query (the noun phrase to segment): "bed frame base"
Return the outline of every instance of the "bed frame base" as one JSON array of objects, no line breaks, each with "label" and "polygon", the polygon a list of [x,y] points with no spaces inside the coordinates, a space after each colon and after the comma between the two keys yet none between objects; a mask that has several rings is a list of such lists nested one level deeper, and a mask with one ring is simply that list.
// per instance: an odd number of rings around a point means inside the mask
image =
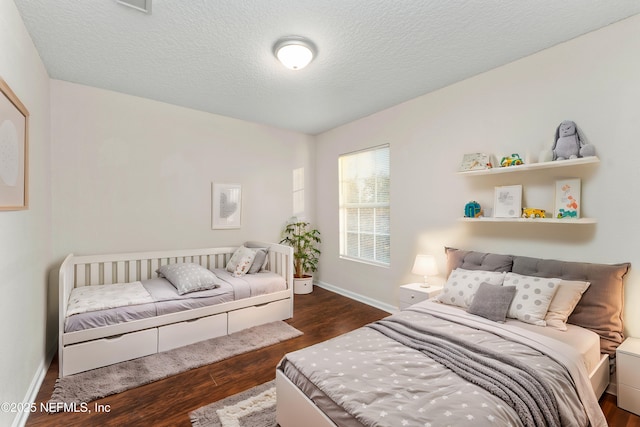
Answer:
[{"label": "bed frame base", "polygon": [[297,427],[301,426],[310,427],[335,427],[336,425],[295,385],[288,379],[280,369],[276,369],[276,394],[277,398],[276,409],[276,420],[279,426],[284,427]]},{"label": "bed frame base", "polygon": [[607,388],[610,382],[609,363],[609,356],[606,354],[601,354],[601,358],[598,364],[589,375],[590,380],[595,394],[599,399]]}]

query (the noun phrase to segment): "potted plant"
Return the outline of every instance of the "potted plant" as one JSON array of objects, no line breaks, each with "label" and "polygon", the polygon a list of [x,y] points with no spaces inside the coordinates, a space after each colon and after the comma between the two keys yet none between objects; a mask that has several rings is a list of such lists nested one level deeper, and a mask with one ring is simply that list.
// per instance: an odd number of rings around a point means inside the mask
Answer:
[{"label": "potted plant", "polygon": [[293,218],[286,225],[282,233],[283,239],[279,242],[293,247],[294,267],[294,293],[301,294],[311,292],[313,288],[312,275],[310,274],[316,271],[319,258],[321,252],[318,248],[318,244],[321,243],[320,232],[316,229],[311,227],[310,223]]}]

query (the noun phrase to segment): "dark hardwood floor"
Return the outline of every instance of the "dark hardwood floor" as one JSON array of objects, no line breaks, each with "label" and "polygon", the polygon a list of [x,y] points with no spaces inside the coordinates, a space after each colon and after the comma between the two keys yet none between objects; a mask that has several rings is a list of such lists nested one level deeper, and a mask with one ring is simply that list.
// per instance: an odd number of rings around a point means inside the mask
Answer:
[{"label": "dark hardwood floor", "polygon": [[[98,400],[89,404],[90,413],[65,413],[49,414],[45,412],[31,413],[26,426],[152,426],[157,427],[190,426],[189,412],[203,406],[275,378],[275,366],[284,354],[336,336],[386,316],[385,312],[315,286],[313,293],[305,295],[296,295],[295,300],[294,318],[286,322],[304,332],[303,336],[256,351],[189,371],[166,379]],[[640,426],[640,417],[617,408],[615,397],[605,394],[600,403],[611,427]],[[53,391],[58,369],[57,360],[53,360],[37,398],[37,406],[49,399]],[[96,404],[100,408],[108,408],[109,412],[95,412]]]}]

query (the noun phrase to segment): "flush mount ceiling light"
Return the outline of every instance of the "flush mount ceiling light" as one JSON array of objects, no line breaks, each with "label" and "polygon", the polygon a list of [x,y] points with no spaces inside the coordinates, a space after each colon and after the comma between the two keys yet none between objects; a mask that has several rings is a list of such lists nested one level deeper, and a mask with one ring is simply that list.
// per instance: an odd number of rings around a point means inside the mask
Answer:
[{"label": "flush mount ceiling light", "polygon": [[118,3],[135,9],[148,14],[151,14],[151,6],[152,0],[116,0]]},{"label": "flush mount ceiling light", "polygon": [[316,46],[309,40],[299,36],[289,36],[279,39],[275,44],[273,50],[274,54],[283,65],[288,68],[294,70],[299,70],[307,66],[313,59],[316,53]]}]

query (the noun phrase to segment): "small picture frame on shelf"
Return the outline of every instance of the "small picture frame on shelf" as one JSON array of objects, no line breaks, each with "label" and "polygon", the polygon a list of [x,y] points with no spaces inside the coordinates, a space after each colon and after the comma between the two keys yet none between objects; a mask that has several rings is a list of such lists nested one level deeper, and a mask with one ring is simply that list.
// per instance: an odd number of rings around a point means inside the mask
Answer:
[{"label": "small picture frame on shelf", "polygon": [[461,163],[459,168],[459,172],[471,171],[476,170],[483,170],[492,168],[491,156],[489,154],[481,153],[469,153],[464,155]]},{"label": "small picture frame on shelf", "polygon": [[580,219],[581,195],[581,180],[578,178],[574,178],[570,179],[556,180],[555,193],[555,204],[554,217],[560,219]]},{"label": "small picture frame on shelf", "polygon": [[493,216],[497,218],[518,218],[521,216],[522,208],[522,185],[514,185],[510,186],[503,186],[495,187],[494,214]]}]

